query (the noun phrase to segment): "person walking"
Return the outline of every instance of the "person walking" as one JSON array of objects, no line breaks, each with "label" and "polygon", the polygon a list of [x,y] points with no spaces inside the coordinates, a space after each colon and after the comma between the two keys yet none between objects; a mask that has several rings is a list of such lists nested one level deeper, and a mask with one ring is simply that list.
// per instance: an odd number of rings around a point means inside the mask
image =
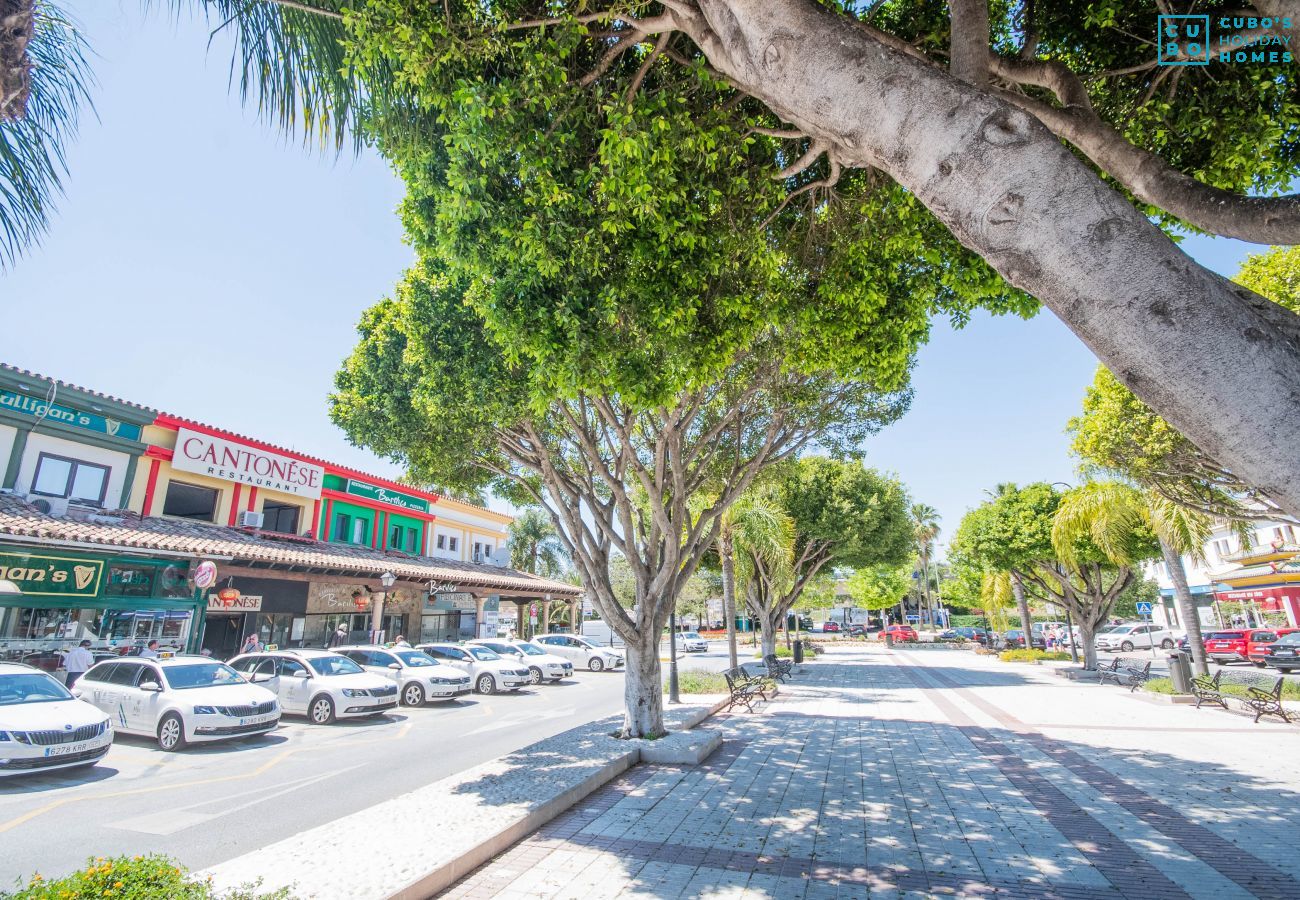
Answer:
[{"label": "person walking", "polygon": [[332,648],[345,645],[349,642],[349,632],[346,623],[340,623],[327,642],[327,648]]},{"label": "person walking", "polygon": [[65,683],[68,688],[72,687],[77,681],[95,663],[94,658],[90,651],[91,641],[87,639],[81,641],[80,645],[67,653],[64,658],[64,664],[67,674]]}]

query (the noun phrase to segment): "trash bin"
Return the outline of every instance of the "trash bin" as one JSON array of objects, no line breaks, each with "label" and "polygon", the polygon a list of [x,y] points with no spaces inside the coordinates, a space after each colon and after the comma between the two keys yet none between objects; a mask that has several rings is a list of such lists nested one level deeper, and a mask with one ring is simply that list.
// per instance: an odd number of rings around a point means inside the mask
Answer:
[{"label": "trash bin", "polygon": [[795,664],[801,664],[804,660],[804,649],[802,640],[795,640],[793,647],[793,660]]},{"label": "trash bin", "polygon": [[1190,654],[1182,651],[1176,651],[1168,654],[1169,675],[1174,691],[1181,694],[1190,694],[1192,677],[1190,658]]},{"label": "trash bin", "polygon": [[894,638],[891,632],[885,631],[883,637],[886,648],[892,648],[894,644]]}]

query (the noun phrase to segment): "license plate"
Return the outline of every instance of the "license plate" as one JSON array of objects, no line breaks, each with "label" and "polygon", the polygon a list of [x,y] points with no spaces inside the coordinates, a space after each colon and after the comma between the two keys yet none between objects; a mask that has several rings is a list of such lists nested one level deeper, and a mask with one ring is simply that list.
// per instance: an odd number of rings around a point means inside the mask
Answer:
[{"label": "license plate", "polygon": [[85,741],[69,744],[46,748],[45,756],[52,757],[80,753],[90,749],[101,742],[89,741]]},{"label": "license plate", "polygon": [[1286,651],[1277,651],[1273,654],[1276,656],[1284,656],[1291,657],[1295,656],[1295,652],[1288,650]]},{"label": "license plate", "polygon": [[272,713],[251,717],[241,718],[239,722],[240,726],[249,725],[261,724],[273,721],[277,718],[277,714]]}]

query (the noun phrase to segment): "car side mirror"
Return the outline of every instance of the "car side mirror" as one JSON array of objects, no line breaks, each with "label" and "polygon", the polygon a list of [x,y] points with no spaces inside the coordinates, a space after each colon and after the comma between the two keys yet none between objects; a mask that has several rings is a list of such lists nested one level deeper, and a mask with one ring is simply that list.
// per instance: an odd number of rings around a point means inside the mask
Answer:
[{"label": "car side mirror", "polygon": [[145,681],[139,684],[139,689],[150,692],[162,692],[162,687],[157,681]]},{"label": "car side mirror", "polygon": [[388,663],[388,668],[394,670],[400,670],[402,666],[398,663],[394,662],[389,664]]},{"label": "car side mirror", "polygon": [[262,683],[270,681],[274,677],[272,674],[264,672],[260,672],[252,675],[251,679],[251,683],[257,684],[258,683]]}]

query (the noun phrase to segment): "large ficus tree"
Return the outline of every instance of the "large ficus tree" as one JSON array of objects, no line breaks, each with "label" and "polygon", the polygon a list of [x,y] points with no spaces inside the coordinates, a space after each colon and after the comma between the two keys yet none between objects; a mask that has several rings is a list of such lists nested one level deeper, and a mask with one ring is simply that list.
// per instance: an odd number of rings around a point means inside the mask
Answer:
[{"label": "large ficus tree", "polygon": [[838,567],[855,568],[902,563],[914,552],[907,494],[899,481],[852,460],[840,461],[821,456],[808,456],[792,463],[782,470],[777,493],[791,523],[792,545],[788,566],[773,566],[763,559],[753,559],[750,570],[753,576],[744,595],[749,612],[760,624],[764,655],[775,652],[775,632],[807,588],[817,577]]}]

